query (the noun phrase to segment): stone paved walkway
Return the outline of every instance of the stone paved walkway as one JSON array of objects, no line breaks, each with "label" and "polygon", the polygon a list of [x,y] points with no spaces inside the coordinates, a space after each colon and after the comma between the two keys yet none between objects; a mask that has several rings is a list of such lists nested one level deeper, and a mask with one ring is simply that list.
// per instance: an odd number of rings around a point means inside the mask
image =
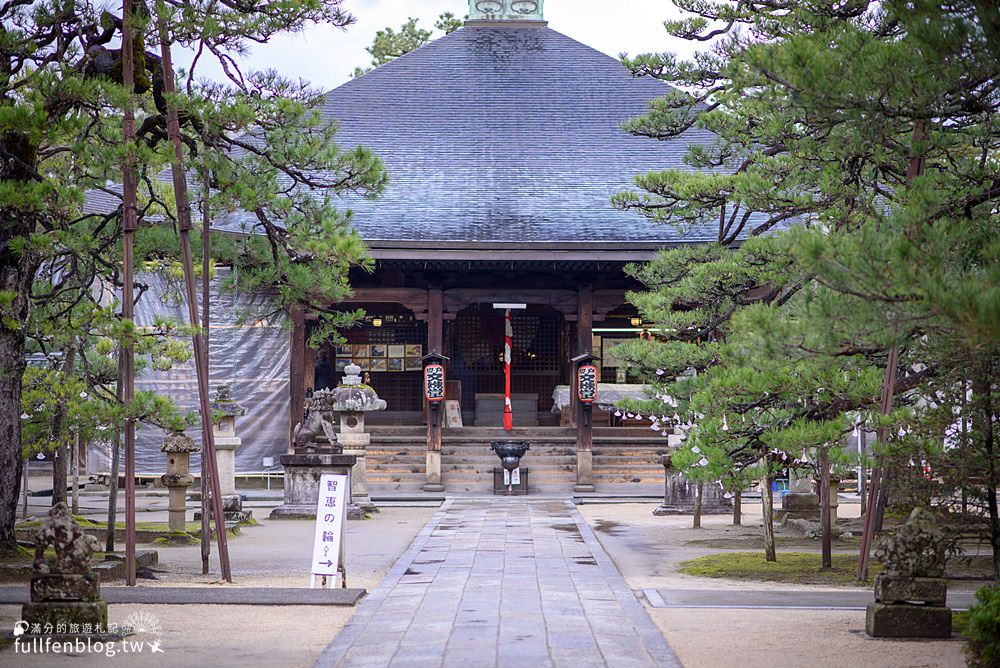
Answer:
[{"label": "stone paved walkway", "polygon": [[489,499],[460,499],[447,502],[429,523],[375,591],[368,596],[340,634],[319,659],[316,666],[422,666],[474,668],[478,666],[569,666],[576,668],[595,666],[681,666],[674,654],[575,508],[566,500]]}]

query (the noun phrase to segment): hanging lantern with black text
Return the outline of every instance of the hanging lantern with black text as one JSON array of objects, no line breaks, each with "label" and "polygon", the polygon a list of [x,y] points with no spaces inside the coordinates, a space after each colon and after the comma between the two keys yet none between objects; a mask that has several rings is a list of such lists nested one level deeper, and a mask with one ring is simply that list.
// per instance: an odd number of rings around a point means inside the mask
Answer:
[{"label": "hanging lantern with black text", "polygon": [[437,403],[442,402],[445,398],[445,370],[443,365],[439,364],[427,364],[424,369],[424,386],[426,399],[430,403]]},{"label": "hanging lantern with black text", "polygon": [[581,365],[578,369],[578,398],[581,403],[586,404],[592,404],[597,400],[598,384],[598,371],[596,367],[592,365]]}]

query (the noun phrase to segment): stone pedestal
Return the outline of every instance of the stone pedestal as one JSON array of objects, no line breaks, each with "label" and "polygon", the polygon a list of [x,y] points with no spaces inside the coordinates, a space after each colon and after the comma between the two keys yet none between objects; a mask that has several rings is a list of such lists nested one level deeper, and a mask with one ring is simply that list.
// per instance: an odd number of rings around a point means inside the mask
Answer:
[{"label": "stone pedestal", "polygon": [[[100,597],[100,577],[90,570],[90,559],[99,547],[97,539],[84,533],[73,519],[64,503],[59,503],[51,509],[37,532],[33,573],[30,584],[30,602],[22,606],[21,618],[30,625],[52,626],[73,625],[107,628],[107,605]],[[50,550],[55,553],[53,558],[45,554]]]},{"label": "stone pedestal", "polygon": [[872,637],[891,638],[949,638],[952,634],[952,614],[950,608],[926,605],[888,604],[874,602],[868,605],[866,616],[866,633]]},{"label": "stone pedestal", "polygon": [[[270,519],[315,519],[319,497],[319,486],[322,475],[327,474],[349,475],[357,460],[356,456],[344,454],[339,446],[333,446],[326,452],[302,453],[284,455],[280,457],[280,462],[284,469],[284,503],[270,513]],[[348,508],[348,517],[354,519],[362,517],[364,512],[350,498]]]},{"label": "stone pedestal", "polygon": [[441,451],[429,450],[426,453],[426,483],[422,486],[422,491],[436,493],[443,492],[445,488],[442,483],[441,464]]},{"label": "stone pedestal", "polygon": [[917,602],[939,607],[945,607],[947,595],[947,580],[943,578],[911,577],[892,576],[880,573],[875,580],[875,600],[884,604],[913,603]]},{"label": "stone pedestal", "polygon": [[577,483],[574,487],[575,492],[587,493],[596,491],[593,482],[592,459],[593,452],[589,450],[578,450],[576,454],[577,474]]},{"label": "stone pedestal", "polygon": [[866,618],[866,633],[872,637],[891,638],[949,638],[952,633],[952,612],[946,605],[947,581],[944,577],[946,534],[937,524],[936,517],[927,510],[916,508],[903,526],[892,535],[882,540],[876,549],[875,554],[886,570],[875,578],[875,602],[868,604]]},{"label": "stone pedestal", "polygon": [[[697,484],[688,480],[679,472],[673,469],[670,455],[661,455],[661,462],[665,470],[665,486],[663,503],[652,512],[656,516],[693,514],[697,489]],[[717,514],[727,514],[732,512],[732,500],[724,498],[724,492],[717,483],[704,483],[702,487],[702,502],[701,511],[702,515]]]},{"label": "stone pedestal", "polygon": [[805,474],[797,469],[791,468],[789,471],[789,492],[799,494],[810,494],[814,493],[814,477],[810,474]]},{"label": "stone pedestal", "polygon": [[829,491],[831,524],[835,526],[838,519],[839,497],[839,481],[831,481]]},{"label": "stone pedestal", "polygon": [[24,605],[22,609],[22,617],[27,623],[44,625],[50,622],[53,626],[65,624],[87,624],[107,626],[107,604],[100,597],[100,577],[93,573],[86,574],[46,574],[33,576],[30,583],[30,591],[31,603]]},{"label": "stone pedestal", "polygon": [[343,454],[357,458],[351,472],[351,493],[353,502],[366,512],[378,512],[378,508],[371,500],[368,488],[366,468],[366,450],[371,440],[371,434],[364,432],[364,420],[363,413],[359,414],[346,413],[341,415],[341,429],[338,435],[338,442],[343,448]]},{"label": "stone pedestal", "polygon": [[802,518],[816,521],[820,521],[820,503],[819,496],[813,492],[807,493],[790,492],[782,496],[780,509],[775,511],[775,516],[779,519],[785,515],[792,514]]},{"label": "stone pedestal", "polygon": [[194,478],[188,474],[179,475],[175,474],[166,474],[160,477],[162,482],[168,489],[168,528],[173,533],[186,532],[186,501],[187,489],[193,484]]}]

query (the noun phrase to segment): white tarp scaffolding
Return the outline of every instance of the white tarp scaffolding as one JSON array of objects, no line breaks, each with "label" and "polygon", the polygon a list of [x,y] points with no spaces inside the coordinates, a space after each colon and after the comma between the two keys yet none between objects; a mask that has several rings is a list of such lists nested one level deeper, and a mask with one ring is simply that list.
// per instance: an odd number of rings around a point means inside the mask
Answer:
[{"label": "white tarp scaffolding", "polygon": [[[273,316],[264,321],[239,322],[247,312],[258,312],[268,297],[227,291],[221,285],[228,276],[228,269],[218,269],[211,283],[209,366],[210,386],[213,400],[219,385],[230,384],[232,398],[246,410],[246,415],[237,419],[236,428],[243,445],[235,452],[237,472],[261,472],[263,457],[277,457],[287,451],[289,432],[289,367],[290,357],[289,332],[284,315]],[[136,391],[153,391],[172,399],[183,412],[198,411],[198,390],[194,364],[191,360],[164,372],[148,368],[139,374],[136,380]],[[152,326],[158,317],[187,323],[187,309],[180,292],[162,274],[142,274],[137,280],[149,286],[136,306],[135,317],[137,326]],[[139,423],[136,436],[136,472],[142,474],[160,474],[165,471],[166,459],[160,448],[166,434],[159,427]],[[107,443],[91,444],[87,468],[92,472],[109,471],[110,447]],[[186,433],[197,442],[201,442],[201,429],[197,426]],[[192,471],[200,470],[200,456],[192,456]],[[199,280],[196,285],[200,314],[201,284]]]}]

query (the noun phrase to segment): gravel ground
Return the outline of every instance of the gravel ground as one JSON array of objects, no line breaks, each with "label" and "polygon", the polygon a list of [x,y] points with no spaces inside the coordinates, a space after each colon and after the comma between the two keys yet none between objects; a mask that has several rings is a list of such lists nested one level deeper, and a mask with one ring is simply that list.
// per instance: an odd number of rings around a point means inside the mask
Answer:
[{"label": "gravel ground", "polygon": [[[870,639],[864,632],[864,611],[680,609],[655,609],[638,593],[651,616],[687,668],[754,667],[855,666],[895,668],[912,667],[964,667],[961,641],[902,641]],[[676,572],[678,562],[723,550],[683,544],[689,541],[734,538],[760,534],[760,504],[744,504],[744,528],[732,527],[730,516],[706,516],[701,530],[691,529],[691,516],[653,517],[651,504],[581,505],[582,513],[634,592],[645,588],[793,590],[821,591],[826,588],[817,586],[738,581],[688,576]],[[858,516],[859,506],[840,504],[840,517]],[[794,551],[814,551],[797,547]],[[845,552],[858,548],[842,547]]]},{"label": "gravel ground", "polygon": [[[213,668],[279,667],[311,666],[355,611],[352,607],[167,606],[110,605],[108,621],[120,623],[133,613],[148,613],[156,618],[163,632],[158,636],[140,634],[131,640],[160,640],[163,653],[152,653],[147,645],[141,653],[117,654],[113,665],[172,666],[209,665]],[[308,569],[313,537],[313,523],[306,521],[262,521],[260,526],[247,528],[229,543],[236,587],[309,587]],[[349,522],[346,539],[348,586],[373,590],[437,509],[433,508],[388,508],[364,522]],[[213,545],[212,575],[202,577],[199,546],[159,548],[158,581],[140,579],[139,586],[231,586],[219,583]],[[0,653],[0,666],[35,667],[62,666],[108,666],[109,658],[102,654],[66,655],[17,655],[9,648]],[[20,617],[19,606],[0,606],[0,629],[9,630]],[[254,515],[267,518],[268,509],[254,509]]]},{"label": "gravel ground", "polygon": [[868,668],[959,668],[965,665],[961,641],[901,641],[869,638],[864,632],[864,612],[850,611],[679,609],[650,609],[646,607],[686,668],[720,668],[728,666],[782,668],[861,666]]}]

